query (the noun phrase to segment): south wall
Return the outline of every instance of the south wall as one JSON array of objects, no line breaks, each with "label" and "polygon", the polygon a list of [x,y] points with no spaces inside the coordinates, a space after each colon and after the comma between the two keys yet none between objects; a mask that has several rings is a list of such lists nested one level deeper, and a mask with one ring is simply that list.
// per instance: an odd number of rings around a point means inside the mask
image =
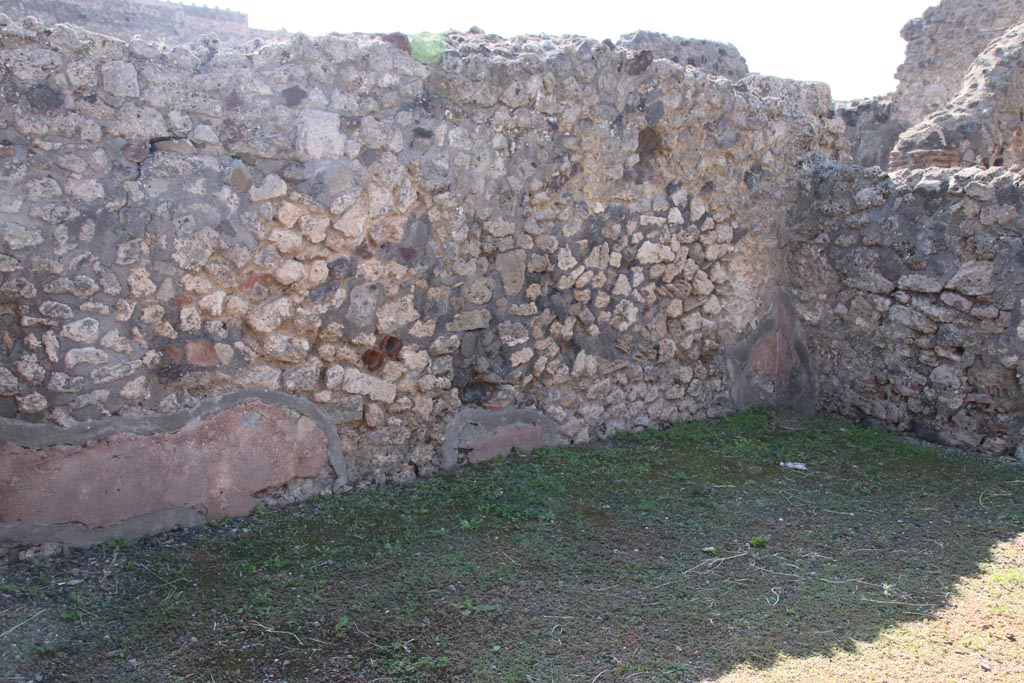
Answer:
[{"label": "south wall", "polygon": [[780,241],[798,196],[801,163],[845,155],[842,123],[830,117],[827,87],[760,77],[731,81],[653,54],[583,39],[526,38],[508,41],[478,33],[449,35],[442,53],[420,52],[403,36],[328,36],[227,48],[212,39],[172,49],[139,40],[126,43],[64,25],[46,29],[9,20],[0,23],[0,246],[0,502],[0,528],[12,543],[89,543],[112,534],[150,532],[325,490],[403,480],[541,444],[580,443],[621,430],[718,415],[751,402],[813,401],[813,384],[788,295],[779,292],[785,260]]}]

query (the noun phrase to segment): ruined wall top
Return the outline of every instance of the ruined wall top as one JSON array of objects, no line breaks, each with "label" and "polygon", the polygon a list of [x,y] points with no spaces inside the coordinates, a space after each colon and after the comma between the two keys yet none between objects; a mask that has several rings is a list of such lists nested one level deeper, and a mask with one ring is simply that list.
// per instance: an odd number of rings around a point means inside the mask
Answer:
[{"label": "ruined wall top", "polygon": [[745,60],[733,45],[698,39],[686,39],[648,31],[637,31],[623,36],[618,42],[618,46],[633,50],[648,50],[659,58],[663,58],[678,64],[696,67],[706,72],[734,80],[739,80],[750,74]]},{"label": "ruined wall top", "polygon": [[[288,32],[249,28],[247,15],[240,12],[158,0],[0,0],[0,12],[18,21],[32,16],[39,21],[38,28],[59,23],[73,24],[93,32],[129,41],[135,38],[175,45],[195,41],[214,33],[220,42],[227,44],[239,44],[253,39],[284,40],[290,36]],[[733,80],[738,80],[750,75],[746,62],[734,45],[705,40],[681,38],[650,31],[636,31],[622,36],[615,45],[635,51],[648,51],[654,56]],[[500,36],[486,35],[477,28],[468,32],[483,37],[488,41],[502,41]]]},{"label": "ruined wall top", "polygon": [[243,42],[254,36],[249,29],[247,15],[240,12],[160,0],[0,0],[0,12],[19,19],[31,16],[46,24],[71,23],[95,32],[127,40],[137,37],[176,44],[194,40],[205,34],[216,33],[221,40],[231,42]]},{"label": "ruined wall top", "polygon": [[899,117],[911,123],[917,122],[941,107],[958,92],[965,75],[977,56],[992,42],[1013,26],[1024,20],[1024,4],[1018,0],[988,0],[981,2],[970,0],[943,0],[938,5],[925,11],[922,17],[913,19],[903,27],[901,34],[908,42],[905,61],[897,70],[896,77],[900,82],[896,92],[896,106]]},{"label": "ruined wall top", "polygon": [[907,167],[1018,166],[1024,163],[1024,140],[1021,135],[1020,120],[1021,105],[1024,101],[1024,71],[1019,67],[1024,53],[1024,23],[1014,27],[992,43],[977,57],[963,81],[962,87],[949,102],[903,133],[892,152],[891,159],[894,165]]}]

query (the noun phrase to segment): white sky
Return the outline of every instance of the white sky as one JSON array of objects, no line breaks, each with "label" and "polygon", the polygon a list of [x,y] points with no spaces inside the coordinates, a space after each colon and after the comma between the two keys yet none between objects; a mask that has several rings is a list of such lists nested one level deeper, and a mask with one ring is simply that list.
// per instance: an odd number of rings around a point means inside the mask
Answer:
[{"label": "white sky", "polygon": [[592,0],[588,2],[545,0],[418,2],[367,0],[352,2],[321,0],[212,0],[218,6],[247,13],[251,28],[281,29],[317,34],[332,32],[405,32],[465,30],[473,26],[507,37],[527,33],[576,34],[598,39],[615,38],[642,28],[678,36],[731,42],[739,49],[753,72],[830,83],[835,99],[849,99],[887,93],[895,88],[894,72],[904,57],[905,43],[898,34],[903,25],[939,0],[859,0],[851,3],[832,0],[658,0]]}]

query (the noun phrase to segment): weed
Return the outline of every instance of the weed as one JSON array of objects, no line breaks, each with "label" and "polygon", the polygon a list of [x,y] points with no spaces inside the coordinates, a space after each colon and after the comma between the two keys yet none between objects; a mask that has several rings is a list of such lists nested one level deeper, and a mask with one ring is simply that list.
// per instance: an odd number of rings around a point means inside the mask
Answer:
[{"label": "weed", "polygon": [[460,528],[466,530],[474,530],[478,528],[483,521],[483,517],[479,517],[471,520],[462,519],[459,523]]},{"label": "weed", "polygon": [[278,554],[275,554],[264,561],[262,566],[264,570],[274,572],[281,571],[289,566],[288,560]]},{"label": "weed", "polygon": [[997,585],[1004,587],[1024,587],[1024,567],[1010,567],[994,571],[992,575]]},{"label": "weed", "polygon": [[763,548],[767,546],[769,538],[761,536],[754,536],[749,539],[748,544],[751,548]]},{"label": "weed", "polygon": [[495,605],[482,605],[475,602],[471,597],[467,597],[460,605],[454,605],[460,612],[464,616],[469,616],[481,612],[491,612],[499,610],[499,606]]}]

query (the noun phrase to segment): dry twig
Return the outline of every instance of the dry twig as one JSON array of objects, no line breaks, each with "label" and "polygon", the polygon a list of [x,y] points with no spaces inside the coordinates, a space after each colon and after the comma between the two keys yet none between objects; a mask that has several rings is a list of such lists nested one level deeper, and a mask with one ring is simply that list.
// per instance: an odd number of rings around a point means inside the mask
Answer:
[{"label": "dry twig", "polygon": [[251,623],[257,626],[267,633],[287,635],[292,637],[303,647],[305,646],[304,642],[295,634],[291,632],[273,629],[253,620]]},{"label": "dry twig", "polygon": [[730,556],[721,558],[711,558],[700,563],[683,572],[684,576],[705,566],[708,570],[717,568],[721,564],[727,561],[740,558],[749,555],[745,552]]},{"label": "dry twig", "polygon": [[0,634],[0,638],[7,636],[18,628],[31,621],[43,613],[47,611],[48,608],[43,608],[35,614],[12,627],[6,631]]}]

